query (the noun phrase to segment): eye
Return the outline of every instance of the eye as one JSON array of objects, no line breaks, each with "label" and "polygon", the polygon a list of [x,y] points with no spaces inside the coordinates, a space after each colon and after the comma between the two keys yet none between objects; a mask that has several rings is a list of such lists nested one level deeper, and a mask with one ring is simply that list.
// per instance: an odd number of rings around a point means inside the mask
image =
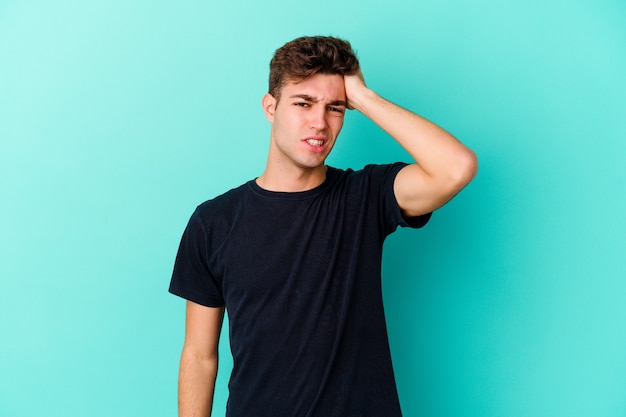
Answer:
[{"label": "eye", "polygon": [[335,112],[342,113],[344,113],[344,109],[340,107],[330,106],[329,105],[328,110]]},{"label": "eye", "polygon": [[295,102],[294,105],[300,107],[310,107],[309,103],[303,102]]}]

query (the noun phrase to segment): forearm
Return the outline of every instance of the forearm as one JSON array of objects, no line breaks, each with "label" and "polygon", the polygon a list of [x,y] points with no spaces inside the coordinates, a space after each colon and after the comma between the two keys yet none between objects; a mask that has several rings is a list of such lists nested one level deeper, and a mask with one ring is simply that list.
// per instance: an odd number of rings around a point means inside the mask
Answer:
[{"label": "forearm", "polygon": [[373,91],[366,88],[362,88],[350,98],[350,104],[388,133],[393,138],[408,152],[426,174],[434,177],[455,175],[457,170],[472,164],[475,157],[474,153],[445,130],[420,116],[398,106],[381,97]]},{"label": "forearm", "polygon": [[205,356],[199,355],[189,349],[184,348],[181,356],[179,377],[178,394],[178,403],[179,417],[207,417],[211,415],[215,384],[218,366],[218,359],[217,354],[210,356]]}]

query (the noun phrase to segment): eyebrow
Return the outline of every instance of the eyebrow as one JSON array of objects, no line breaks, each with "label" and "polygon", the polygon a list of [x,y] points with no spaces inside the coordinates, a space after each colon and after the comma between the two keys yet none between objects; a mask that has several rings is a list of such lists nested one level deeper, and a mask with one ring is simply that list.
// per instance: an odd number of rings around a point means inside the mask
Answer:
[{"label": "eyebrow", "polygon": [[[307,101],[315,103],[320,102],[318,101],[320,100],[315,97],[305,94],[296,94],[289,97],[292,98],[299,98],[304,100]],[[347,105],[346,101],[340,100],[334,100],[327,104],[332,105],[338,105],[342,106],[347,107]]]}]

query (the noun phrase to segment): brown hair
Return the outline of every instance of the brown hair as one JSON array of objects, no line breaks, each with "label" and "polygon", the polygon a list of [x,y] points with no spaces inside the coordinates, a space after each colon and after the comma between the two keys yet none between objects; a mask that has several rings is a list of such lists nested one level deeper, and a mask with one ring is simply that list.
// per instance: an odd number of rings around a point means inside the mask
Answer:
[{"label": "brown hair", "polygon": [[354,74],[359,68],[359,62],[349,42],[335,37],[319,36],[300,37],[284,45],[276,51],[270,63],[269,93],[279,101],[281,91],[285,84],[290,81],[297,82],[302,81],[318,73],[346,75]]}]

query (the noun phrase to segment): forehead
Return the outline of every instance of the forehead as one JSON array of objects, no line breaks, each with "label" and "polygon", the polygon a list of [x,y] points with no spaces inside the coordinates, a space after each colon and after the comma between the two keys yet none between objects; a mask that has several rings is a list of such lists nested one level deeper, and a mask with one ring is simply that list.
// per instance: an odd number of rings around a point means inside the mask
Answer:
[{"label": "forehead", "polygon": [[295,95],[305,95],[310,96],[319,100],[345,100],[345,89],[343,76],[336,74],[316,74],[308,78],[297,82],[292,81],[288,81],[283,88],[281,96],[288,97]]}]

